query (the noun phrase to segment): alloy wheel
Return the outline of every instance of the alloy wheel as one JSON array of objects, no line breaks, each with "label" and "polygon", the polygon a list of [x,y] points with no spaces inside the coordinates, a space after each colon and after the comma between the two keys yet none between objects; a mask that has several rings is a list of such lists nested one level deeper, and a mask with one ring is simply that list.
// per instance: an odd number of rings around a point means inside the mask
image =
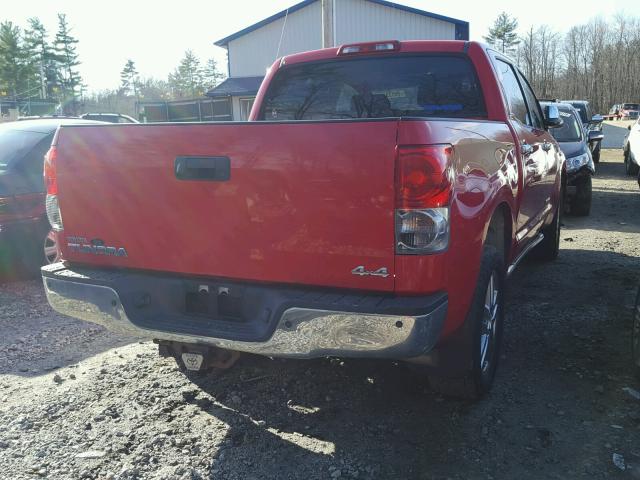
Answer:
[{"label": "alloy wheel", "polygon": [[499,312],[499,284],[497,272],[493,271],[486,288],[480,339],[480,366],[483,373],[488,371],[492,365],[494,353],[497,341],[497,324]]},{"label": "alloy wheel", "polygon": [[57,236],[53,230],[50,230],[45,238],[44,243],[44,255],[47,263],[50,264],[58,262],[60,258],[57,242]]}]

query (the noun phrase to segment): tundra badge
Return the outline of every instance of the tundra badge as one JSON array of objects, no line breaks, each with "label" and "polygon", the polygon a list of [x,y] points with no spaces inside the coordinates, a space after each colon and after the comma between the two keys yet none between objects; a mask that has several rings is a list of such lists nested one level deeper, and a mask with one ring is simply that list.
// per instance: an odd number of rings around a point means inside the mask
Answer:
[{"label": "tundra badge", "polygon": [[67,239],[67,246],[71,251],[81,253],[86,253],[90,254],[120,257],[128,257],[127,253],[124,247],[105,246],[103,239],[93,239],[89,242],[85,237],[69,236]]},{"label": "tundra badge", "polygon": [[374,276],[381,277],[385,278],[389,276],[388,270],[385,266],[374,271],[370,271],[366,270],[364,266],[358,266],[351,271],[352,275],[365,276]]}]

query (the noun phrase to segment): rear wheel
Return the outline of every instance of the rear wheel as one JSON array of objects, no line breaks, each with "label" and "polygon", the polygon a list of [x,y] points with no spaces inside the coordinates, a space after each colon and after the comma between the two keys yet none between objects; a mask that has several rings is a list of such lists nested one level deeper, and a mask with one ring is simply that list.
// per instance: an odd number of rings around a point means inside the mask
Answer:
[{"label": "rear wheel", "polygon": [[593,152],[592,151],[592,156],[594,163],[599,163],[600,157],[601,148],[601,144],[599,141],[598,143]]},{"label": "rear wheel", "polygon": [[640,379],[640,288],[639,288],[634,309],[633,316],[632,343],[633,352],[632,356],[633,360],[633,370],[638,379]]},{"label": "rear wheel", "polygon": [[57,234],[51,229],[47,234],[44,241],[44,259],[47,264],[57,263],[60,259],[59,248],[58,250]]},{"label": "rear wheel", "polygon": [[564,206],[564,191],[562,191],[559,197],[558,204],[552,222],[542,230],[544,237],[540,244],[531,252],[538,260],[545,261],[552,261],[556,259],[559,253],[561,221],[561,212],[563,212]]},{"label": "rear wheel", "polygon": [[625,154],[624,158],[625,168],[626,174],[630,176],[634,176],[638,175],[639,171],[639,167],[634,163],[631,157],[631,154],[629,146],[625,150]]},{"label": "rear wheel", "polygon": [[484,248],[478,280],[471,307],[463,328],[467,328],[470,335],[470,342],[463,348],[469,348],[471,352],[459,351],[460,356],[467,356],[471,354],[470,369],[463,375],[455,378],[438,375],[437,372],[429,375],[429,383],[433,390],[448,396],[476,400],[480,398],[490,390],[495,374],[499,358],[504,316],[504,308],[505,270],[503,257],[494,246],[489,245]]},{"label": "rear wheel", "polygon": [[590,212],[592,201],[592,179],[590,175],[588,175],[578,180],[576,187],[576,194],[571,200],[570,210],[573,215],[582,216],[587,216]]}]

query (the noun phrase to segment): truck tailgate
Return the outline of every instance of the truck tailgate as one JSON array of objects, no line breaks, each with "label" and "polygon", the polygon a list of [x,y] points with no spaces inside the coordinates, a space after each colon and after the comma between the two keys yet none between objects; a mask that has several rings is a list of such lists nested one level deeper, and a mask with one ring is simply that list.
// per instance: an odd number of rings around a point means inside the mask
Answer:
[{"label": "truck tailgate", "polygon": [[[384,121],[206,124],[129,125],[61,127],[57,144],[57,169],[60,209],[64,225],[63,258],[73,263],[138,269],[234,279],[387,291],[394,289],[394,169],[397,121]],[[126,249],[126,256],[104,255],[94,249],[69,248],[68,244],[85,243]],[[360,266],[371,272],[386,266],[389,276],[354,275],[351,270]],[[184,160],[180,172],[175,171],[177,157],[208,157],[204,160]],[[209,170],[196,167],[216,167],[219,173]],[[225,156],[230,168],[225,175]]]}]

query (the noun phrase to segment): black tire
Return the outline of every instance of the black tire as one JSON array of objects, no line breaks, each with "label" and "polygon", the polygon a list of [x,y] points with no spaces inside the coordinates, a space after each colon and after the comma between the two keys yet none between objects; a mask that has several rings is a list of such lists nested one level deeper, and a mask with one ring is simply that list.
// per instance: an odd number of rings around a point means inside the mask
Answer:
[{"label": "black tire", "polygon": [[571,200],[571,209],[570,207],[571,214],[578,216],[589,216],[592,202],[592,179],[590,175],[587,175],[579,180],[576,186],[576,194]]},{"label": "black tire", "polygon": [[593,152],[592,151],[592,156],[594,163],[598,164],[600,160],[601,146],[601,142],[598,142],[598,143]]},{"label": "black tire", "polygon": [[[490,391],[499,360],[504,319],[505,277],[505,269],[503,257],[494,246],[489,245],[484,248],[481,263],[480,270],[472,303],[463,328],[468,331],[470,342],[464,342],[464,348],[471,351],[459,351],[460,357],[467,357],[471,355],[470,367],[468,371],[457,377],[442,376],[435,372],[428,375],[429,383],[432,389],[446,396],[472,400],[478,400]],[[486,304],[489,296],[494,299],[495,303],[493,307],[486,308]]]},{"label": "black tire", "polygon": [[551,224],[543,228],[542,232],[544,236],[543,240],[535,248],[532,252],[532,256],[541,261],[548,262],[553,261],[558,257],[560,241],[561,219],[561,212],[563,212],[564,206],[564,198],[565,194],[563,190],[560,195],[558,204]]},{"label": "black tire", "polygon": [[640,289],[639,287],[633,314],[632,343],[633,372],[640,381]]},{"label": "black tire", "polygon": [[625,150],[624,162],[625,164],[625,171],[628,176],[635,176],[639,174],[639,167],[633,163],[631,159],[631,155],[629,147],[628,146]]}]

